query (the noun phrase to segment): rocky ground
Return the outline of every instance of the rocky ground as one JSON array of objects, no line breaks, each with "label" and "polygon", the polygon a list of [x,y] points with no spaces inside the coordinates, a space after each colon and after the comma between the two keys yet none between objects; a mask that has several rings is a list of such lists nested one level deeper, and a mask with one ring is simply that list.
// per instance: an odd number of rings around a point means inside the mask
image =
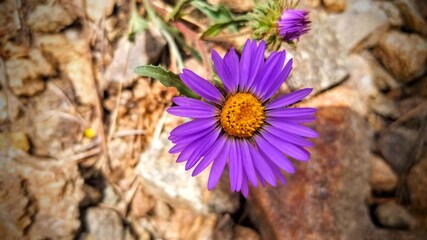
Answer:
[{"label": "rocky ground", "polygon": [[[425,239],[427,232],[427,18],[427,3],[422,0],[304,0],[300,6],[311,10],[312,30],[299,41],[296,51],[289,49],[295,61],[291,80],[280,90],[284,92],[305,87],[315,87],[314,95],[298,105],[318,107],[317,120],[311,125],[320,135],[311,151],[312,159],[307,163],[296,163],[297,173],[287,176],[287,186],[252,189],[248,199],[230,192],[226,177],[212,193],[206,189],[207,174],[192,178],[168,151],[172,144],[166,139],[169,132],[183,120],[164,113],[176,91],[163,86],[155,80],[138,77],[132,73],[134,67],[145,64],[168,64],[173,72],[180,72],[170,61],[170,53],[167,43],[154,26],[137,36],[134,43],[127,41],[131,3],[122,0],[22,1],[0,0],[0,81],[0,232],[3,239],[300,239]],[[251,0],[230,1],[216,0],[227,5],[237,12],[244,12],[254,8]],[[188,53],[184,64],[204,76],[210,73]],[[243,37],[228,43],[207,41],[204,46],[224,52],[229,44],[241,45]],[[141,5],[140,14],[145,14]]]}]

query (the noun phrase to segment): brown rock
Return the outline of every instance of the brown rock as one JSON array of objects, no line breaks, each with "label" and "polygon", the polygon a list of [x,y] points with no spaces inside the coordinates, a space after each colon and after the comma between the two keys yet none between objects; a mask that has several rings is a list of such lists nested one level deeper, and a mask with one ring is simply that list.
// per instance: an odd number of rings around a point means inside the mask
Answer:
[{"label": "brown rock", "polygon": [[[396,89],[401,87],[399,83],[386,71],[372,54],[368,51],[362,51],[361,55],[367,62],[369,66],[370,67],[368,67],[371,73],[374,80],[374,82],[377,88],[381,91],[388,91],[392,89]],[[388,2],[384,2],[382,3],[386,3]]]},{"label": "brown rock", "polygon": [[0,16],[2,16],[0,19],[0,40],[2,44],[8,40],[9,39],[15,37],[18,33],[19,29],[21,29],[21,23],[19,19],[19,7],[20,9],[22,3],[11,0],[6,0],[4,1],[0,1]]},{"label": "brown rock", "polygon": [[427,104],[424,102],[401,117],[397,121],[381,132],[378,142],[378,148],[384,158],[390,165],[398,175],[406,173],[413,165],[417,160],[416,155],[422,145],[422,141],[425,141],[426,132],[425,127],[423,128],[423,124],[427,118]]},{"label": "brown rock", "polygon": [[81,188],[83,183],[78,171],[77,167],[74,163],[54,161],[51,159],[45,159],[35,158],[18,151],[9,151],[9,155],[3,155],[0,166],[0,219],[8,219],[5,221],[0,221],[0,229],[2,229],[2,236],[6,239],[13,239],[20,238],[24,235],[33,239],[57,239],[62,238],[69,239],[73,238],[80,226],[79,215],[79,203],[83,196]]},{"label": "brown rock", "polygon": [[395,76],[396,80],[403,82],[409,82],[423,75],[427,69],[427,41],[416,34],[407,34],[396,31],[392,31],[383,35],[380,40],[376,49],[374,49],[374,53],[381,61],[386,68]]},{"label": "brown rock", "polygon": [[376,156],[372,156],[372,166],[369,181],[373,189],[373,190],[380,191],[391,191],[395,189],[397,185],[398,179],[396,175],[387,163],[386,163],[380,158]]},{"label": "brown rock", "polygon": [[30,49],[28,55],[24,57],[14,58],[8,59],[5,63],[6,71],[8,79],[9,86],[14,94],[19,95],[28,96],[32,96],[41,91],[45,89],[45,84],[42,78],[44,77],[53,75],[55,73],[54,69],[50,63],[44,57],[39,49],[34,48]]},{"label": "brown rock", "polygon": [[394,202],[389,202],[384,204],[379,205],[375,210],[376,217],[377,217],[379,222],[385,227],[395,228],[400,229],[411,229],[415,227],[417,223],[413,216],[408,213],[406,209],[399,205]]},{"label": "brown rock", "polygon": [[426,6],[425,2],[421,3],[423,1],[411,0],[397,0],[396,3],[397,7],[399,8],[401,12],[406,26],[410,29],[426,37],[427,37],[427,22],[423,17],[419,7],[418,4],[424,4],[424,8]]},{"label": "brown rock", "polygon": [[125,231],[120,215],[115,211],[113,209],[97,207],[87,209],[85,219],[85,224],[87,228],[88,232],[88,239],[98,239],[109,240],[124,239],[125,235]]},{"label": "brown rock", "polygon": [[259,240],[261,239],[258,233],[254,230],[250,228],[241,226],[242,225],[236,225],[234,229],[234,234],[233,239],[236,240]]},{"label": "brown rock", "polygon": [[8,113],[7,100],[6,94],[2,91],[0,91],[0,124],[4,122],[8,117],[9,114]]},{"label": "brown rock", "polygon": [[326,9],[332,12],[341,12],[345,10],[347,4],[347,0],[322,0],[323,4],[324,6],[325,4]]},{"label": "brown rock", "polygon": [[45,32],[43,33],[52,32],[57,32],[69,25],[76,19],[75,15],[69,12],[60,5],[58,4],[44,4],[42,5],[37,5],[35,9],[29,14],[27,22],[30,28],[34,32]]},{"label": "brown rock", "polygon": [[369,193],[368,175],[370,168],[369,154],[370,148],[369,140],[370,136],[367,124],[363,118],[347,108],[328,107],[318,109],[315,128],[320,137],[314,140],[315,146],[311,151],[312,156],[310,162],[306,163],[295,162],[296,173],[287,178],[288,182],[286,186],[252,189],[253,193],[248,199],[251,205],[252,217],[254,222],[259,224],[259,228],[263,239],[363,239],[369,235],[372,229],[367,207],[364,203]]},{"label": "brown rock", "polygon": [[424,152],[421,156],[417,163],[413,166],[408,175],[407,180],[407,184],[411,202],[414,207],[419,210],[426,215],[427,211],[427,192],[425,188],[427,185],[427,150],[424,146]]}]

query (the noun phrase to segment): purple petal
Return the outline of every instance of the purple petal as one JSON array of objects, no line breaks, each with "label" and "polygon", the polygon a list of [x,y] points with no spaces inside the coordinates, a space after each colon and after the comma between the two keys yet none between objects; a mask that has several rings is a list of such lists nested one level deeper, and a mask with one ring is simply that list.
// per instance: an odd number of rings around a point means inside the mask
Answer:
[{"label": "purple petal", "polygon": [[265,130],[275,135],[285,141],[292,143],[296,145],[307,147],[311,147],[315,145],[314,144],[308,140],[304,138],[294,134],[286,132],[278,128],[271,126],[265,126],[264,129]]},{"label": "purple petal", "polygon": [[174,97],[173,100],[174,103],[182,107],[198,108],[202,109],[206,108],[211,109],[212,107],[215,108],[217,108],[216,107],[208,103],[197,99],[185,97]]},{"label": "purple petal", "polygon": [[311,88],[306,88],[296,91],[295,91],[289,94],[287,94],[276,99],[267,104],[266,109],[267,110],[284,107],[290,105],[299,101],[307,96],[311,93],[313,89]]},{"label": "purple petal", "polygon": [[290,173],[294,173],[296,171],[291,163],[279,150],[261,136],[259,135],[255,137],[255,140],[258,146],[258,149],[266,156],[278,166],[282,169]]},{"label": "purple petal", "polygon": [[305,117],[308,115],[314,114],[317,110],[318,109],[312,108],[280,108],[272,110],[266,112],[267,114],[267,116],[276,117]]},{"label": "purple petal", "polygon": [[214,143],[218,137],[221,131],[221,129],[220,128],[216,128],[211,133],[204,137],[203,142],[206,144],[198,146],[200,147],[196,149],[190,157],[187,162],[185,166],[185,170],[189,170],[190,169],[207,153]]},{"label": "purple petal", "polygon": [[226,141],[226,137],[224,136],[220,136],[215,142],[212,147],[212,148],[209,152],[200,162],[193,171],[192,176],[195,176],[201,173],[214,159],[219,158],[226,158],[227,155],[225,153],[229,154],[228,153],[228,145],[224,146]]},{"label": "purple petal", "polygon": [[241,191],[245,198],[247,198],[247,197],[249,193],[248,179],[247,178],[245,172],[243,172],[242,186]]},{"label": "purple petal", "polygon": [[310,157],[310,154],[306,151],[288,142],[284,141],[280,138],[264,130],[261,134],[267,141],[278,149],[278,150],[295,159],[303,161],[308,161]]},{"label": "purple petal", "polygon": [[242,187],[243,177],[244,168],[243,170],[242,147],[242,145],[243,141],[239,140],[237,140],[236,143],[237,159],[237,166],[236,171],[237,175],[236,190],[236,191],[240,191]]},{"label": "purple petal", "polygon": [[176,144],[176,145],[172,147],[169,151],[170,154],[175,154],[183,151],[183,149],[188,145],[184,144]]},{"label": "purple petal", "polygon": [[290,121],[278,120],[274,118],[268,118],[265,120],[273,126],[282,130],[283,131],[298,135],[303,137],[314,138],[318,137],[318,134],[313,130],[307,127],[299,125]]},{"label": "purple petal", "polygon": [[251,156],[249,148],[250,148],[250,144],[248,141],[244,140],[241,145],[242,149],[242,161],[245,172],[247,177],[250,181],[254,187],[257,187],[257,179],[255,170],[252,157]]},{"label": "purple petal", "polygon": [[231,140],[230,141],[230,155],[228,160],[230,184],[230,187],[233,192],[236,191],[237,185],[238,172],[237,170],[239,158],[239,154],[237,152],[237,148],[236,143],[234,139],[233,139]]},{"label": "purple petal", "polygon": [[228,80],[229,84],[229,89],[228,93],[232,93],[236,92],[238,87],[240,75],[239,57],[238,56],[234,49],[235,48],[231,48],[229,52],[226,54],[224,58],[225,68],[227,68],[230,73],[231,78]]},{"label": "purple petal", "polygon": [[282,119],[285,120],[295,123],[299,124],[297,123],[301,123],[300,124],[311,122],[315,120],[316,119],[315,116],[303,116],[299,117],[287,117]]},{"label": "purple petal", "polygon": [[211,57],[214,64],[214,67],[216,72],[221,80],[224,84],[225,89],[226,87],[227,92],[230,92],[232,88],[233,83],[232,78],[232,74],[229,70],[224,61],[220,56],[215,50],[212,50]]},{"label": "purple petal", "polygon": [[167,109],[168,113],[176,116],[192,118],[211,118],[219,114],[219,110],[212,106],[212,108],[197,108],[185,107],[175,106]]},{"label": "purple petal", "polygon": [[[253,55],[251,65],[251,72],[248,80],[246,84],[246,89],[250,89],[254,82],[258,74],[261,69],[264,62],[264,56],[265,52],[266,44],[264,40],[262,40],[259,45],[257,49],[255,44],[256,52],[253,53]],[[256,44],[255,40],[254,43]]]},{"label": "purple petal", "polygon": [[212,125],[207,128],[194,133],[190,135],[180,136],[171,136],[169,137],[172,142],[176,144],[187,144],[192,142],[202,136],[205,135],[210,132],[217,126],[213,125]]},{"label": "purple petal", "polygon": [[259,175],[260,182],[264,185],[263,182],[264,180],[268,182],[271,186],[276,186],[276,182],[275,179],[274,174],[270,167],[266,162],[265,158],[261,156],[260,152],[250,145],[249,148],[253,161],[256,171]]},{"label": "purple petal", "polygon": [[186,146],[179,155],[176,161],[178,163],[187,161],[193,154],[196,150],[197,149],[202,147],[206,144],[205,137],[209,135],[212,132],[207,132],[205,135],[197,139]]},{"label": "purple petal", "polygon": [[273,52],[264,64],[262,69],[258,74],[257,78],[258,80],[256,85],[254,85],[255,94],[258,96],[264,95],[263,94],[265,90],[265,85],[268,84],[271,79],[275,79],[280,73],[281,72],[276,70],[278,69],[282,69],[285,60],[286,54],[283,50],[282,52]]},{"label": "purple petal", "polygon": [[286,180],[281,171],[274,163],[269,160],[267,160],[267,163],[271,168],[273,172],[275,177],[284,185],[286,185]]},{"label": "purple petal", "polygon": [[179,76],[184,83],[192,90],[206,100],[220,104],[222,102],[223,98],[222,94],[220,92],[216,87],[206,80],[202,78],[193,72],[187,69],[183,69],[183,73],[179,74]]},{"label": "purple petal", "polygon": [[292,67],[293,60],[291,59],[290,59],[280,73],[275,79],[272,79],[271,83],[270,83],[267,88],[267,84],[265,87],[266,88],[264,93],[263,94],[262,99],[265,100],[266,100],[273,96],[273,94],[277,92],[277,91],[284,82],[288,77],[291,71]]},{"label": "purple petal", "polygon": [[190,135],[208,128],[215,125],[217,120],[214,118],[207,118],[203,119],[196,119],[182,124],[177,127],[171,131],[170,136],[185,136]]},{"label": "purple petal", "polygon": [[213,163],[210,173],[208,181],[208,190],[210,191],[215,187],[219,180],[224,170],[226,163],[227,158],[230,154],[229,155],[230,147],[229,142],[228,142],[224,145],[228,147],[227,148],[223,153],[219,155],[219,158],[214,160]]},{"label": "purple petal", "polygon": [[243,48],[242,53],[240,60],[240,72],[239,85],[241,89],[245,86],[249,76],[250,71],[250,67],[252,51],[252,45],[249,39],[248,39],[245,44]]}]

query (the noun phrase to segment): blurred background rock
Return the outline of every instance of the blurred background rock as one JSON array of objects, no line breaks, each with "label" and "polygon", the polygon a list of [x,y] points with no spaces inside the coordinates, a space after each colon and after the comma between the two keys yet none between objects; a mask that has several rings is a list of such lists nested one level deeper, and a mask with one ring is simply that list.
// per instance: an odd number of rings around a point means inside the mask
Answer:
[{"label": "blurred background rock", "polygon": [[[281,92],[314,86],[314,95],[298,105],[318,107],[317,121],[311,125],[320,135],[311,151],[313,157],[309,163],[296,163],[297,173],[287,176],[288,186],[252,189],[248,200],[230,192],[226,177],[212,193],[206,190],[207,173],[193,179],[167,150],[172,146],[167,139],[168,132],[183,121],[164,113],[177,90],[167,88],[152,79],[137,77],[132,71],[134,67],[145,64],[168,64],[173,72],[180,72],[171,62],[168,44],[156,28],[150,25],[148,30],[136,35],[134,42],[128,41],[131,2],[122,0],[25,1],[3,0],[0,4],[0,39],[1,43],[0,78],[0,233],[3,239],[302,239],[425,239],[427,232],[427,128],[427,2],[422,0],[301,0],[300,8],[310,9],[311,31],[300,39],[296,50],[287,49],[294,59],[293,74]],[[254,7],[253,0],[211,0],[211,4],[223,4],[236,13],[246,13]],[[244,42],[242,37],[225,42],[207,41],[203,48],[223,52],[231,45],[239,46]],[[183,63],[205,77],[210,74],[203,65],[187,52]],[[151,0],[152,5],[169,12],[175,1]],[[144,15],[145,9],[138,0],[136,12]]]}]

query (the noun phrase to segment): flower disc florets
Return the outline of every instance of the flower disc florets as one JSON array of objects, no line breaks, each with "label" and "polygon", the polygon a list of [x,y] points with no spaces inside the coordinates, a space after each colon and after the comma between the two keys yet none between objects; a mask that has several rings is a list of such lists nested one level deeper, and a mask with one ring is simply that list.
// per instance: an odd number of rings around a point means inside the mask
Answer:
[{"label": "flower disc florets", "polygon": [[256,97],[249,93],[237,93],[227,99],[221,111],[220,117],[220,121],[223,128],[226,133],[232,136],[245,138],[253,136],[256,130],[258,130],[264,122],[265,116],[264,112],[264,108],[261,103]]}]

